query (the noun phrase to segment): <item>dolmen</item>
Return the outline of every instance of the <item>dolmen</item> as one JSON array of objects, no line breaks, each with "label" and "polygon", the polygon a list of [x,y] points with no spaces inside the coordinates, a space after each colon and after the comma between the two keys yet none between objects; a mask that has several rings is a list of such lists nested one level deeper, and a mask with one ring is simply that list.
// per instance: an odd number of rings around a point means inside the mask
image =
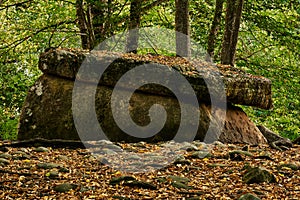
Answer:
[{"label": "dolmen", "polygon": [[[272,109],[271,81],[261,76],[255,76],[230,66],[210,63],[202,61],[188,61],[184,58],[149,54],[139,55],[128,53],[124,54],[109,52],[59,48],[50,50],[41,54],[39,60],[39,68],[43,73],[29,90],[23,106],[19,122],[18,133],[18,140],[37,138],[71,140],[95,140],[108,139],[112,141],[136,142],[140,141],[153,142],[173,140],[175,138],[182,140],[186,135],[188,140],[213,141],[217,140],[223,143],[263,144],[267,142],[261,132],[249,118],[239,105],[253,106],[261,109]],[[157,79],[161,82],[171,85],[179,84],[174,87],[176,91],[158,83],[144,82],[144,85],[139,85],[135,82],[143,83],[143,79]],[[173,80],[172,73],[182,75],[189,85],[180,84],[179,80],[169,84],[168,80]],[[130,74],[137,66],[142,66],[137,70]],[[192,103],[195,95],[197,105]],[[141,128],[132,127],[132,123]],[[193,89],[194,93],[190,92],[189,87]],[[128,114],[123,114],[124,109]],[[126,79],[120,80],[126,75]],[[184,112],[182,108],[188,108]],[[149,126],[147,130],[142,128]],[[181,135],[177,137],[179,130]],[[181,99],[177,97],[178,92]]]}]

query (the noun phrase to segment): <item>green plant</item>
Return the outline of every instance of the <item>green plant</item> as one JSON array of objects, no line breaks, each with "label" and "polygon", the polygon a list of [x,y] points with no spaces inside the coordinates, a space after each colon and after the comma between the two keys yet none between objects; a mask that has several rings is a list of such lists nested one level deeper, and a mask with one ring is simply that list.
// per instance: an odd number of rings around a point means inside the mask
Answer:
[{"label": "green plant", "polygon": [[80,41],[76,32],[77,28],[75,24],[75,10],[71,1],[56,1],[52,0],[46,1],[15,1],[9,0],[0,5],[0,18],[1,22],[0,27],[0,84],[1,88],[0,93],[0,138],[7,139],[16,139],[17,133],[17,125],[20,113],[27,91],[41,73],[37,67],[39,54],[44,51],[47,47],[57,47],[61,46],[70,47],[80,47]]}]

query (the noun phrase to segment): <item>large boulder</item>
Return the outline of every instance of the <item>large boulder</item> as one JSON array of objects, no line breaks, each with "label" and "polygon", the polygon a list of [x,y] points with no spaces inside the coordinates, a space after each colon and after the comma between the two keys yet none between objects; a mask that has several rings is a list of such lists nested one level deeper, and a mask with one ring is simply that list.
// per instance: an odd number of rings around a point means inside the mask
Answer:
[{"label": "large boulder", "polygon": [[[139,138],[128,135],[116,124],[111,109],[111,96],[115,85],[122,75],[137,66],[147,63],[160,63],[178,71],[189,81],[197,96],[200,106],[191,108],[200,113],[199,125],[195,139],[203,140],[209,134],[213,135],[221,129],[221,133],[217,139],[226,143],[247,143],[251,144],[266,143],[265,139],[255,125],[250,120],[241,108],[232,104],[239,104],[268,109],[272,107],[271,92],[271,84],[269,80],[262,77],[255,77],[229,66],[218,65],[218,72],[209,74],[209,76],[220,76],[220,71],[225,85],[225,93],[227,100],[227,108],[217,107],[212,116],[210,98],[206,84],[202,77],[206,67],[210,67],[208,63],[200,63],[202,68],[197,70],[188,62],[181,58],[177,58],[158,56],[139,56],[131,54],[121,54],[102,52],[90,52],[78,50],[56,49],[44,53],[40,56],[39,67],[44,73],[29,90],[20,116],[18,139],[22,140],[36,138],[79,140],[77,139],[92,140],[106,139],[97,135],[79,136],[74,124],[74,120],[72,112],[72,97],[75,77],[82,63],[85,59],[92,63],[101,60],[107,62],[113,61],[110,65],[109,70],[105,71],[101,79],[97,84],[97,89],[95,97],[95,109],[99,123],[94,126],[100,126],[111,141],[121,141],[134,142],[142,140],[152,142],[173,139],[180,125],[181,113],[179,102],[169,90],[161,86],[148,84],[138,89],[131,97],[129,110],[132,120],[138,125],[143,126],[150,123],[149,110],[153,104],[160,104],[165,108],[167,115],[165,126],[155,135],[148,138]],[[81,93],[83,99],[89,96],[89,88],[95,86],[95,79],[88,77],[80,77],[85,88]],[[131,86],[131,80],[119,89],[120,94],[126,94]],[[90,109],[85,103],[73,109],[82,110],[83,114]],[[195,121],[192,115],[187,117],[185,126],[192,126]],[[224,127],[217,119],[226,110],[226,117]],[[115,102],[115,106],[123,107],[122,103]],[[88,119],[90,112],[86,113]]]},{"label": "large boulder", "polygon": [[[139,65],[150,63],[158,63],[172,68],[181,73],[190,83],[200,101],[209,102],[210,96],[208,92],[206,84],[202,77],[207,77],[214,81],[214,77],[222,76],[226,89],[226,97],[228,102],[235,104],[252,106],[264,109],[268,109],[272,108],[272,104],[271,81],[261,76],[255,76],[228,65],[218,65],[214,67],[209,63],[199,61],[195,62],[190,62],[183,58],[178,57],[158,56],[149,55],[123,54],[108,52],[95,51],[91,52],[78,50],[57,49],[46,52],[40,56],[39,64],[39,68],[43,73],[74,80],[79,69],[85,59],[92,63],[104,65],[110,63],[109,70],[104,72],[99,84],[113,87],[117,82],[125,73]],[[172,96],[171,92],[155,85],[148,85],[139,89],[139,90],[158,95],[165,95]],[[88,72],[93,75],[93,71],[97,71],[91,63],[91,67]],[[86,77],[82,77],[83,81],[91,82],[96,81]],[[130,87],[130,81],[124,87]]]}]

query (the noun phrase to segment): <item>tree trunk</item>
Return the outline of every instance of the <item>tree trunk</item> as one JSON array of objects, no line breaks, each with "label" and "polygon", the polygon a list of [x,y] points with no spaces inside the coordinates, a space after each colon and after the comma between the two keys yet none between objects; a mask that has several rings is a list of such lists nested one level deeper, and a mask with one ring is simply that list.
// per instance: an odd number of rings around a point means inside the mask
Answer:
[{"label": "tree trunk", "polygon": [[233,27],[232,46],[230,53],[230,56],[233,64],[235,63],[236,47],[237,47],[238,37],[240,26],[241,19],[242,15],[243,6],[244,2],[244,0],[239,0],[237,1],[236,2],[236,9],[235,22]]},{"label": "tree trunk", "polygon": [[210,32],[208,38],[207,56],[206,60],[210,62],[212,62],[213,58],[214,58],[214,54],[216,39],[218,32],[220,28],[220,24],[222,16],[224,1],[226,0],[216,0],[216,4],[215,8],[214,17],[211,27]]},{"label": "tree trunk", "polygon": [[228,64],[233,66],[235,62],[236,47],[237,45],[238,36],[240,24],[242,14],[242,10],[244,2],[244,0],[227,0],[227,7],[225,23],[225,28],[222,47],[221,59],[221,63],[224,64]]},{"label": "tree trunk", "polygon": [[[82,46],[85,49],[92,49],[99,44],[109,37],[115,34],[116,27],[122,23],[127,19],[123,18],[118,19],[113,13],[115,5],[112,0],[85,1],[88,6],[84,6],[84,0],[76,0],[76,7],[78,22],[78,26],[80,30],[81,34]],[[139,27],[140,23],[141,16],[154,7],[168,0],[157,0],[143,7],[142,6],[145,1],[141,0],[131,0],[130,17],[129,29],[134,29]],[[132,52],[135,52],[137,48],[138,32],[132,32],[131,36],[128,36],[128,40],[127,44],[133,44],[127,48],[135,50]],[[122,10],[125,7],[124,3]]]},{"label": "tree trunk", "polygon": [[95,39],[94,32],[92,24],[91,7],[90,5],[87,6],[87,10],[85,12],[83,5],[83,0],[77,0],[76,3],[76,13],[81,36],[82,48],[85,49],[92,49],[94,46]]},{"label": "tree trunk", "polygon": [[109,0],[100,0],[91,5],[92,22],[94,29],[95,41],[95,45],[99,44],[103,41],[108,37],[109,32],[108,27],[109,29],[109,19],[108,21],[109,16],[108,12],[109,10],[108,5],[112,2]]},{"label": "tree trunk", "polygon": [[130,22],[128,28],[129,32],[127,37],[126,52],[138,53],[137,52],[139,36],[139,32],[138,28],[140,27],[141,18],[141,14],[142,0],[131,0],[130,11]]},{"label": "tree trunk", "polygon": [[76,0],[76,13],[78,22],[78,26],[80,30],[81,41],[81,45],[83,49],[89,49],[89,43],[87,31],[87,24],[83,7],[83,0]]},{"label": "tree trunk", "polygon": [[190,42],[190,33],[189,14],[189,1],[187,0],[177,0],[175,1],[176,11],[175,16],[176,44],[176,52],[177,56],[186,57],[190,57],[191,55]]}]

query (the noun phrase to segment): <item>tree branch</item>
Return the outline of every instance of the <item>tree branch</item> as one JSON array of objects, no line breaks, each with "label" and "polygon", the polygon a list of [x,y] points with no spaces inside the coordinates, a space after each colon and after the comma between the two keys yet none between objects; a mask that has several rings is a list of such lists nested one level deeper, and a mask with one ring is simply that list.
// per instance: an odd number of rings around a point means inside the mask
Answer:
[{"label": "tree branch", "polygon": [[146,12],[156,6],[157,6],[162,3],[168,1],[166,0],[157,0],[147,5],[140,9],[142,10],[141,11],[140,10],[141,14],[147,13]]},{"label": "tree branch", "polygon": [[99,147],[99,144],[92,143],[94,142],[92,141],[70,140],[58,139],[54,139],[36,138],[32,138],[34,139],[22,140],[14,141],[10,141],[3,143],[0,144],[0,148],[8,147],[19,148],[17,147],[22,147],[41,146],[57,148],[65,147],[74,148],[94,148]]},{"label": "tree branch", "polygon": [[275,46],[276,45],[267,45],[269,46],[264,46],[264,47],[258,50],[251,53],[245,57],[238,57],[237,60],[242,60],[246,61],[251,57],[260,52],[268,48]]},{"label": "tree branch", "polygon": [[30,35],[15,41],[7,45],[0,48],[1,49],[7,49],[7,48],[9,49],[1,54],[0,55],[4,55],[3,54],[8,52],[11,48],[15,48],[19,45],[31,38],[32,38],[38,34],[50,28],[58,27],[59,26],[64,24],[68,24],[75,23],[75,19],[74,21],[66,21],[60,22],[56,24],[53,24],[49,26],[44,27],[35,32]]},{"label": "tree branch", "polygon": [[21,5],[34,1],[32,0],[29,0],[21,2],[8,5],[2,6],[1,3],[2,3],[0,0],[0,8],[1,6],[0,11],[7,9],[11,7],[17,6],[21,6]]},{"label": "tree branch", "polygon": [[60,0],[61,2],[65,2],[71,4],[72,5],[76,5],[76,3],[66,0]]}]

